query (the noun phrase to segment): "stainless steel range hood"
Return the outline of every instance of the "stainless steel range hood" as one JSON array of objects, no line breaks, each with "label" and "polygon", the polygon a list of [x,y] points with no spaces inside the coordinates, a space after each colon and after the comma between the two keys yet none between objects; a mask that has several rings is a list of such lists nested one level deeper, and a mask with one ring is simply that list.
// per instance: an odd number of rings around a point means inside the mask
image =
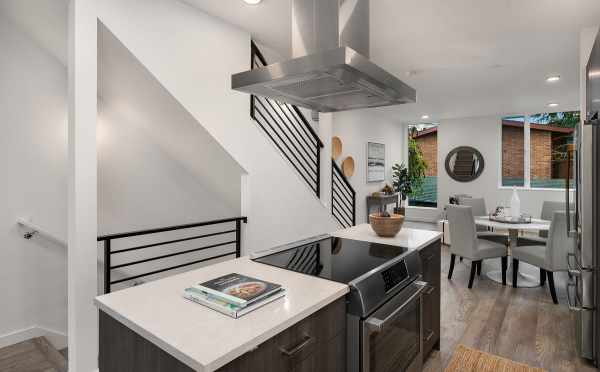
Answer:
[{"label": "stainless steel range hood", "polygon": [[416,102],[416,91],[412,88],[368,59],[369,45],[369,0],[327,0],[292,0],[292,40],[294,59],[232,75],[232,88],[239,91],[271,98],[320,112],[331,112]]}]

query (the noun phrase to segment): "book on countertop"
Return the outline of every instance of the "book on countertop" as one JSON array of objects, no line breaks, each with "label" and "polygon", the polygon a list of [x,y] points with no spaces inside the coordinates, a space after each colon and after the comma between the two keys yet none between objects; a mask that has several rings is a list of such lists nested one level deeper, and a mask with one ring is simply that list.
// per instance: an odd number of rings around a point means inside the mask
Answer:
[{"label": "book on countertop", "polygon": [[282,290],[281,285],[261,280],[236,273],[231,273],[193,286],[187,290],[200,294],[205,293],[220,299],[231,304],[241,307],[245,307],[264,299]]},{"label": "book on countertop", "polygon": [[184,298],[205,306],[212,309],[236,319],[248,313],[261,307],[282,297],[285,295],[285,291],[281,288],[270,296],[261,301],[255,302],[247,306],[243,307],[232,304],[208,293],[199,291],[193,288],[187,288],[184,292]]}]

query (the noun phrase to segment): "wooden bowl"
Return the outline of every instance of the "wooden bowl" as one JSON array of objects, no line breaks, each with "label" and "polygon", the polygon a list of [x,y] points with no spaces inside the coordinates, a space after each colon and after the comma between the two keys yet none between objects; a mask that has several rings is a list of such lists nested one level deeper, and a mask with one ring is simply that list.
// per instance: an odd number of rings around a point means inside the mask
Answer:
[{"label": "wooden bowl", "polygon": [[341,168],[342,172],[345,177],[351,177],[354,173],[354,161],[352,157],[348,156],[343,160]]},{"label": "wooden bowl", "polygon": [[332,137],[332,157],[334,160],[338,158],[341,155],[342,151],[342,143],[340,138],[336,136]]},{"label": "wooden bowl", "polygon": [[403,215],[395,214],[390,214],[390,217],[382,217],[377,213],[373,213],[369,215],[369,221],[370,225],[377,235],[383,237],[394,237],[401,229],[405,218]]}]

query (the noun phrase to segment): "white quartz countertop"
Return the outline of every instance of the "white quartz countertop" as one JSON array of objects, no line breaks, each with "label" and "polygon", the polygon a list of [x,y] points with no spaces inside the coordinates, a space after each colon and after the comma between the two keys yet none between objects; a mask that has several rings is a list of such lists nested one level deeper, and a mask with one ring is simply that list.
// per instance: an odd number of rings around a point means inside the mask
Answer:
[{"label": "white quartz countertop", "polygon": [[[216,370],[306,317],[346,294],[349,290],[347,285],[285,270],[254,262],[245,257],[220,263],[98,297],[95,300],[96,305],[105,312],[193,369],[200,372]],[[195,283],[206,281],[233,272],[242,274],[281,284],[286,290],[286,296],[237,319],[232,318],[183,298],[182,294],[184,289]]]},{"label": "white quartz countertop", "polygon": [[413,250],[420,250],[436,240],[441,239],[441,232],[427,230],[407,228],[402,228],[398,234],[394,237],[380,237],[374,232],[369,224],[365,223],[331,233],[332,236],[351,239],[391,245],[399,246]]}]

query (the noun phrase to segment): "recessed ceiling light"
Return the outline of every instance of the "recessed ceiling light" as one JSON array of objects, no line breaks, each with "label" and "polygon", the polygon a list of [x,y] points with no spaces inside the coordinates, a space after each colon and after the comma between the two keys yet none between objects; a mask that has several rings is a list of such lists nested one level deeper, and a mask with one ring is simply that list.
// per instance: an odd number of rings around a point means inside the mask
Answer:
[{"label": "recessed ceiling light", "polygon": [[553,83],[551,82],[556,82],[560,80],[560,75],[551,75],[546,78],[546,82]]},{"label": "recessed ceiling light", "polygon": [[246,3],[250,5],[254,5],[258,4],[263,0],[242,0]]},{"label": "recessed ceiling light", "polygon": [[423,120],[429,119],[429,115],[422,115],[421,118]]},{"label": "recessed ceiling light", "polygon": [[548,105],[546,106],[551,107],[556,107],[560,104],[553,102],[552,103],[548,103]]}]

